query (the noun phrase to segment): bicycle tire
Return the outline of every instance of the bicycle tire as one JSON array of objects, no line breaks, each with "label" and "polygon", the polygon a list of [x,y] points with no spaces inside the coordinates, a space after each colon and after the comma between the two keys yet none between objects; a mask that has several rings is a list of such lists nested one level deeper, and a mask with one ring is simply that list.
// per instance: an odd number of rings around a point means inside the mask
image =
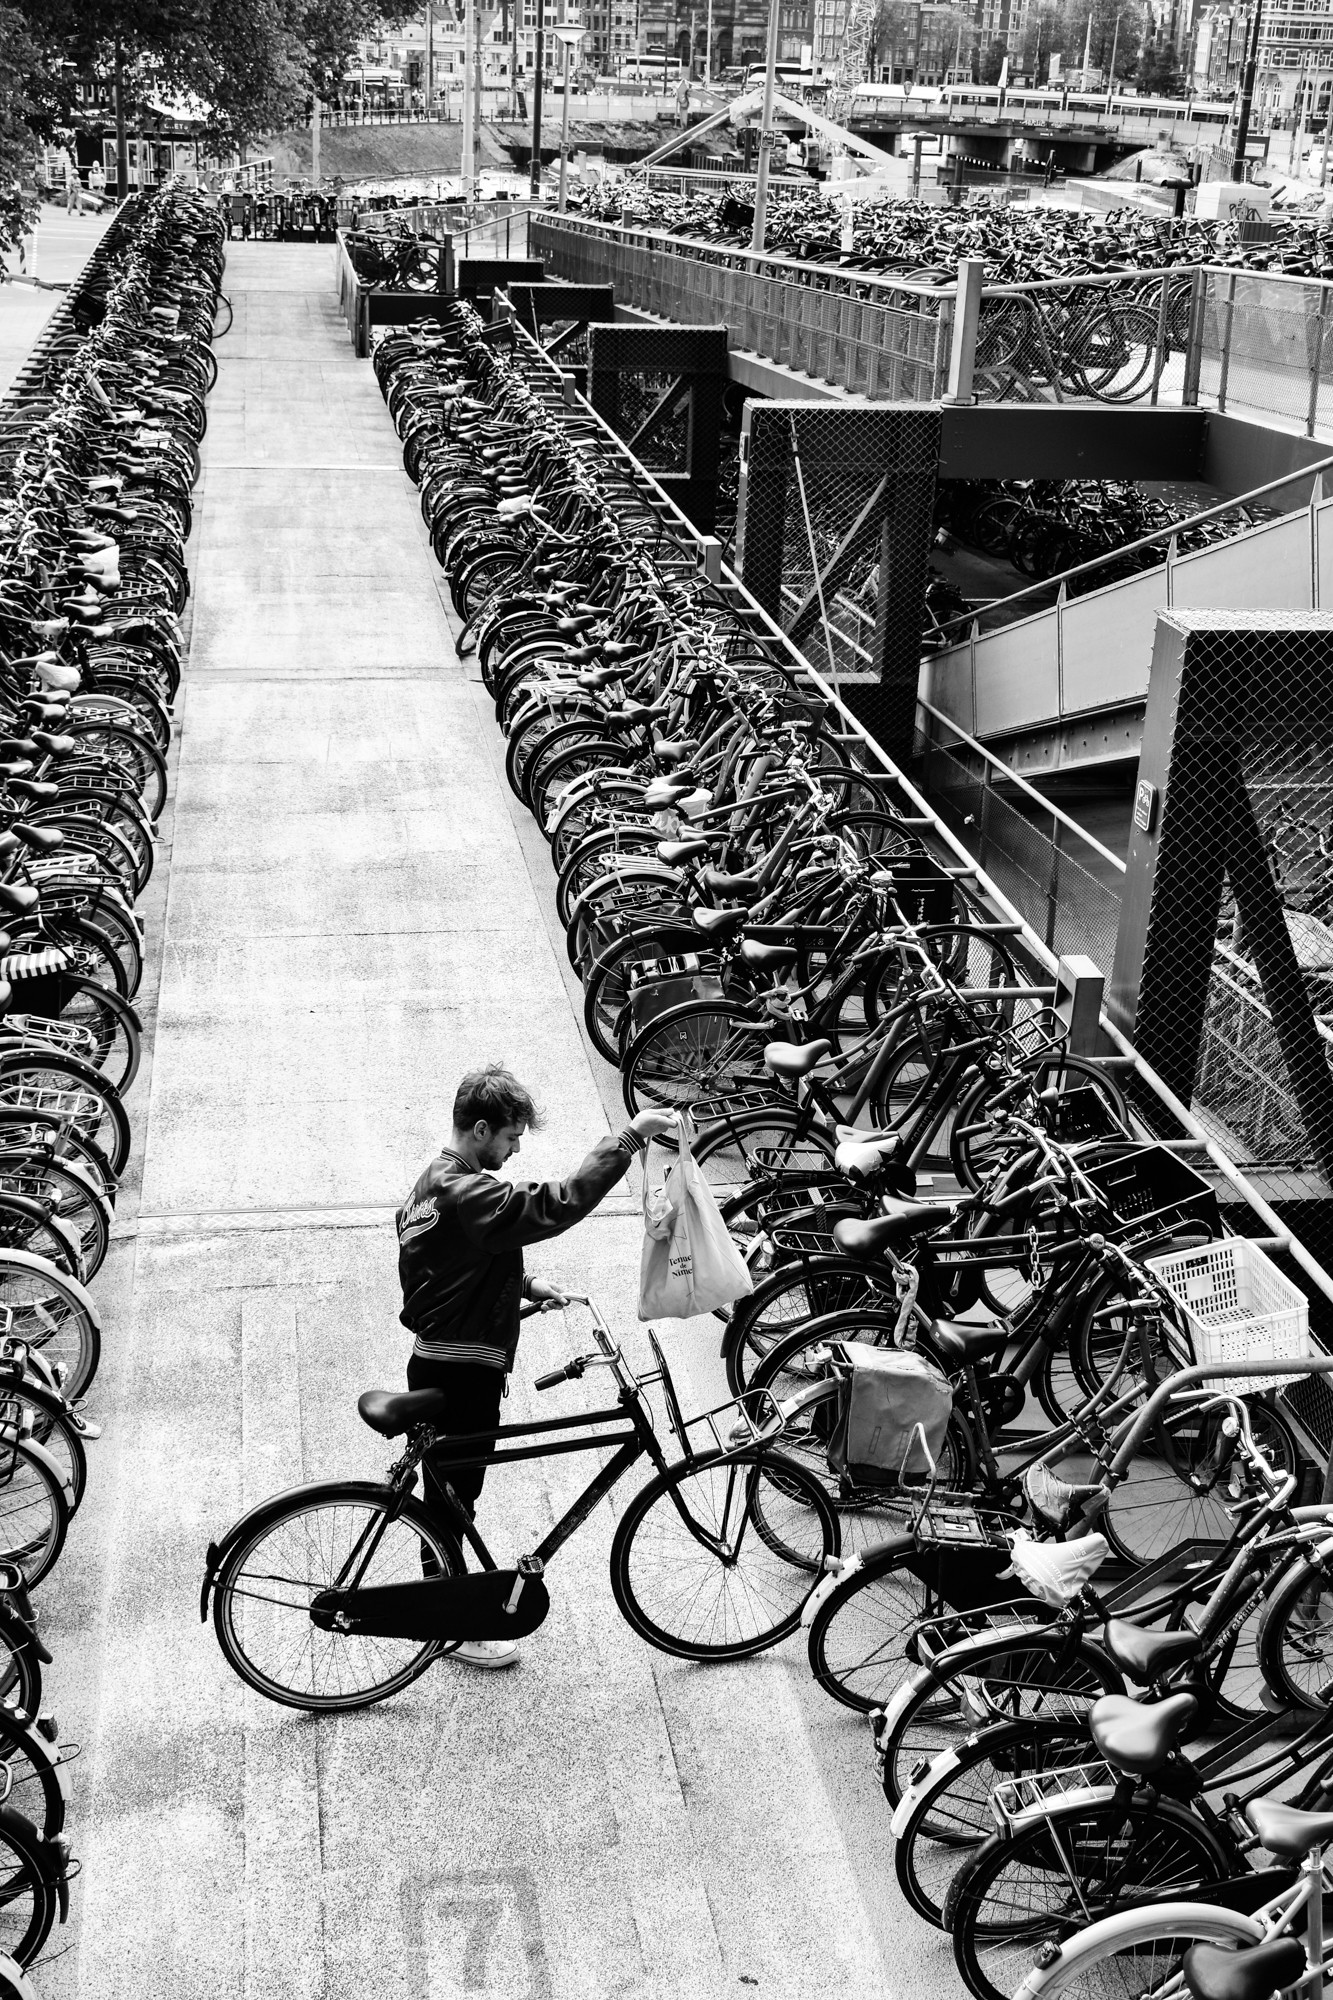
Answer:
[{"label": "bicycle tire", "polygon": [[[819,1483],[796,1461],[781,1452],[751,1446],[740,1451],[709,1453],[660,1472],[635,1495],[618,1525],[610,1553],[611,1583],[617,1605],[632,1630],[659,1650],[678,1657],[714,1661],[743,1658],[772,1647],[795,1630],[810,1592],[839,1548],[839,1523]],[[693,1517],[712,1524],[707,1531],[723,1538],[737,1502],[737,1484],[746,1484],[740,1504],[744,1516],[730,1562],[723,1561],[697,1540],[677,1510],[682,1506],[703,1511]],[[647,1573],[655,1566],[657,1546],[674,1536],[676,1553],[668,1555],[667,1602],[651,1610],[645,1601]],[[683,1556],[699,1551],[703,1581],[686,1580]],[[750,1520],[749,1546],[764,1551],[743,1579],[740,1574]],[[666,1625],[674,1604],[681,1614]],[[692,1631],[679,1630],[688,1615]]]},{"label": "bicycle tire", "polygon": [[27,1588],[35,1588],[56,1564],[63,1548],[71,1516],[71,1507],[57,1463],[41,1447],[12,1434],[0,1435],[0,1562],[12,1563],[21,1570]]},{"label": "bicycle tire", "polygon": [[100,1359],[100,1324],[92,1298],[80,1282],[60,1272],[44,1260],[21,1251],[0,1249],[0,1306],[9,1314],[8,1335],[40,1353],[57,1374],[65,1398],[74,1404],[88,1391]]},{"label": "bicycle tire", "polygon": [[5,1803],[13,1806],[29,1821],[43,1840],[54,1840],[63,1830],[66,1817],[66,1795],[59,1776],[60,1751],[37,1729],[30,1714],[0,1706],[0,1782],[5,1786]]},{"label": "bicycle tire", "polygon": [[34,1962],[48,1938],[60,1908],[60,1886],[66,1870],[66,1858],[60,1848],[47,1843],[24,1813],[6,1804],[0,1806],[0,1950],[23,1968]]},{"label": "bicycle tire", "polygon": [[832,1251],[828,1254],[796,1258],[759,1280],[753,1293],[737,1301],[731,1311],[721,1350],[732,1395],[742,1394],[753,1373],[775,1345],[813,1318],[861,1306],[884,1306],[892,1286],[877,1280],[871,1269]]},{"label": "bicycle tire", "polygon": [[865,1715],[885,1705],[915,1664],[908,1650],[917,1625],[949,1609],[936,1590],[907,1566],[915,1551],[908,1540],[862,1559],[859,1567],[838,1582],[819,1603],[809,1627],[808,1660],[816,1682],[834,1701]]},{"label": "bicycle tire", "polygon": [[[216,1638],[229,1665],[249,1687],[273,1702],[313,1713],[347,1712],[389,1698],[417,1679],[444,1650],[437,1641],[363,1639],[319,1630],[300,1602],[337,1585],[336,1554],[317,1539],[306,1546],[312,1550],[311,1567],[322,1562],[327,1574],[293,1580],[262,1572],[260,1580],[273,1585],[289,1584],[294,1594],[290,1603],[237,1587],[247,1563],[269,1538],[288,1523],[332,1509],[358,1510],[369,1518],[385,1514],[389,1490],[371,1482],[318,1483],[279,1496],[248,1522],[246,1534],[226,1548],[213,1585],[213,1616]],[[244,1602],[267,1602],[297,1615],[283,1622],[282,1647],[313,1632],[309,1645],[312,1662],[319,1651],[332,1663],[341,1645],[346,1659],[361,1647],[361,1658],[396,1647],[408,1649],[408,1656],[379,1679],[359,1689],[324,1693],[290,1686],[252,1659],[233,1612],[238,1597]],[[421,1551],[424,1544],[444,1575],[460,1574],[462,1562],[456,1545],[436,1527],[423,1504],[409,1495],[398,1504],[392,1525],[406,1524],[407,1537],[396,1536],[394,1551],[382,1569],[377,1567],[382,1540],[364,1580],[385,1584],[421,1574]],[[281,1560],[280,1542],[268,1561]],[[327,1530],[329,1536],[337,1532],[336,1522]]]},{"label": "bicycle tire", "polygon": [[[1052,1964],[1032,1967],[1018,1989],[1014,2000],[1103,2000],[1109,1992],[1158,1994],[1164,1991],[1181,1991],[1179,1965],[1185,1951],[1196,1942],[1233,1945],[1239,1950],[1265,1940],[1265,1928],[1257,1919],[1221,1905],[1165,1900],[1144,1910],[1123,1911],[1077,1930],[1062,1946]],[[1103,1973],[1122,1953],[1131,1960],[1121,1972]],[[1152,1945],[1160,1945],[1160,1953],[1147,1954]]]},{"label": "bicycle tire", "polygon": [[[1151,1804],[1106,1799],[1054,1809],[1046,1816],[987,1839],[964,1863],[945,1898],[945,1924],[952,1932],[956,1968],[974,2000],[1008,2000],[1030,1965],[1035,1945],[1072,1932],[1115,1908],[1115,1901],[1148,1894],[1177,1898],[1228,1874],[1228,1856],[1204,1824],[1173,1799],[1159,1795]],[[1077,1925],[1063,1918],[1066,1886],[1080,1906]]]},{"label": "bicycle tire", "polygon": [[936,1929],[944,1929],[944,1896],[962,1850],[977,1848],[995,1829],[989,1798],[995,1784],[1087,1759],[1089,1751],[1086,1729],[1072,1724],[1014,1722],[972,1732],[957,1748],[942,1752],[899,1803],[893,1819],[895,1876],[905,1901],[915,1914]]},{"label": "bicycle tire", "polygon": [[[1049,1129],[1058,1125],[1059,1105],[1046,1102],[1043,1094],[1054,1088],[1062,1098],[1071,1090],[1093,1090],[1106,1112],[1127,1135],[1129,1127],[1128,1107],[1117,1085],[1098,1066],[1082,1058],[1058,1053],[1023,1062],[1019,1073],[1030,1080],[1031,1107],[1023,1114]],[[960,1098],[950,1132],[949,1159],[962,1185],[976,1191],[998,1164],[997,1156],[1013,1149],[1013,1141],[990,1125],[984,1108],[998,1097],[995,1081],[981,1076]],[[1009,1078],[999,1084],[998,1095],[1003,1099],[1011,1086]]]},{"label": "bicycle tire", "polygon": [[84,1057],[121,1097],[132,1085],[138,1072],[142,1051],[142,1023],[130,1002],[89,977],[68,971],[62,978],[63,997],[59,1013],[51,1017],[72,1026],[84,1028],[94,1036],[94,1048]]},{"label": "bicycle tire", "polygon": [[764,1064],[764,1049],[776,1024],[741,1002],[688,1000],[659,1014],[626,1046],[622,1062],[622,1098],[631,1117],[646,1108],[688,1109],[693,1103],[740,1092],[766,1091],[779,1103],[780,1094]]},{"label": "bicycle tire", "polygon": [[74,1058],[35,1049],[19,1049],[0,1052],[0,1103],[5,1101],[11,1088],[75,1092],[94,1101],[97,1113],[78,1118],[78,1130],[96,1145],[107,1158],[113,1175],[120,1175],[129,1157],[131,1133],[127,1116],[115,1088],[90,1065]]},{"label": "bicycle tire", "polygon": [[955,1750],[981,1728],[1043,1722],[1067,1726],[1084,1717],[1091,1702],[1104,1694],[1124,1694],[1125,1680],[1096,1642],[1085,1637],[1071,1647],[1064,1632],[1055,1630],[1055,1614],[1034,1601],[1030,1611],[1014,1611],[1012,1622],[962,1638],[903,1685],[886,1714],[879,1738],[882,1788],[890,1805],[898,1806],[922,1765]]},{"label": "bicycle tire", "polygon": [[1294,1708],[1319,1709],[1333,1698],[1333,1598],[1324,1560],[1300,1555],[1285,1568],[1265,1605],[1258,1637],[1259,1662],[1266,1682],[1278,1700]]},{"label": "bicycle tire", "polygon": [[[1242,1496],[1223,1480],[1224,1470],[1249,1486],[1245,1467],[1231,1453],[1215,1473],[1209,1461],[1228,1448],[1222,1428],[1227,1413],[1186,1408],[1162,1416],[1126,1468],[1127,1476],[1113,1491],[1099,1524],[1116,1556],[1135,1565],[1149,1565],[1170,1549],[1194,1540],[1222,1545],[1235,1525],[1225,1510]],[[1298,1471],[1302,1461],[1294,1433],[1271,1405],[1252,1402],[1249,1413],[1256,1440],[1280,1472]],[[1163,1458],[1162,1430],[1169,1434],[1172,1452],[1179,1457],[1179,1471]],[[1202,1471],[1209,1475],[1206,1488],[1196,1484]]]},{"label": "bicycle tire", "polygon": [[750,1107],[712,1119],[701,1129],[691,1151],[720,1202],[761,1177],[779,1183],[783,1172],[801,1174],[833,1165],[837,1142],[833,1135],[810,1123],[796,1107],[775,1102],[770,1105]]},{"label": "bicycle tire", "polygon": [[583,1012],[585,1028],[598,1053],[614,1067],[619,1067],[622,1054],[622,1035],[629,999],[628,968],[652,959],[698,950],[700,934],[688,928],[655,927],[648,935],[637,931],[610,944],[594,961],[585,980]]}]

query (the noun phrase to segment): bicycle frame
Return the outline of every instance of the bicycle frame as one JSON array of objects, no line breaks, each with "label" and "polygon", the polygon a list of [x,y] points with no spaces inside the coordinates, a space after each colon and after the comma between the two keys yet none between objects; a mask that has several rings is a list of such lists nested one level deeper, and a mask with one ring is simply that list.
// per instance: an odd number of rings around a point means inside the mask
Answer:
[{"label": "bicycle frame", "polygon": [[[391,1502],[361,1533],[330,1588],[343,1596],[358,1589],[383,1538],[415,1484],[416,1470],[428,1453],[436,1453],[456,1470],[483,1464],[488,1467],[569,1453],[617,1447],[609,1461],[580,1492],[535,1549],[518,1558],[519,1575],[540,1577],[549,1561],[640,1458],[648,1456],[660,1474],[672,1467],[658,1440],[643,1387],[653,1380],[661,1381],[671,1427],[682,1448],[681,1464],[696,1464],[700,1456],[689,1441],[689,1428],[708,1423],[726,1461],[728,1452],[714,1419],[727,1410],[739,1412],[729,1450],[735,1455],[757,1443],[775,1441],[796,1410],[836,1393],[835,1384],[821,1383],[781,1406],[765,1391],[752,1392],[771,1413],[760,1423],[740,1402],[726,1403],[686,1421],[682,1416],[665,1359],[653,1337],[658,1370],[642,1378],[634,1375],[595,1304],[577,1294],[569,1302],[589,1305],[600,1352],[547,1379],[547,1387],[570,1375],[580,1377],[588,1365],[609,1366],[620,1391],[615,1407],[440,1439],[427,1424],[413,1430],[407,1450],[390,1472]],[[495,1572],[498,1565],[473,1522],[446,1481],[445,1499],[454,1529],[473,1550],[484,1571]],[[674,1489],[670,1495],[674,1508],[694,1540],[723,1558],[734,1551],[726,1540],[701,1528]],[[425,1576],[420,1583],[399,1588],[427,1592],[437,1580]],[[590,1428],[595,1434],[561,1439],[559,1433]],[[514,1440],[509,1448],[494,1449],[502,1440]],[[748,1506],[742,1516],[741,1535],[748,1520]]]}]

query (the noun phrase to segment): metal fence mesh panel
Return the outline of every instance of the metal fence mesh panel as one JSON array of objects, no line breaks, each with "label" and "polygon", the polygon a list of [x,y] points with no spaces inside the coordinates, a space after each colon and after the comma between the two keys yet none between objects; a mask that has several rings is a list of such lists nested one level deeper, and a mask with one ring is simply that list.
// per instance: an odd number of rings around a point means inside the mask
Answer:
[{"label": "metal fence mesh panel", "polygon": [[[1151,864],[1151,897],[1142,939],[1135,1036],[1147,1059],[1226,1134],[1224,1142],[1241,1160],[1327,1169],[1333,1161],[1333,847],[1329,840],[1333,783],[1333,615],[1308,612],[1176,612],[1159,621],[1140,779],[1161,791],[1161,823],[1138,850]],[[1130,974],[1137,932],[1122,937],[1117,986]],[[1171,709],[1169,747],[1158,742],[1159,716]]]},{"label": "metal fence mesh panel", "polygon": [[911,752],[940,427],[937,410],[845,404],[766,402],[749,405],[737,566],[747,587],[821,672],[829,676],[891,754],[907,758]]}]

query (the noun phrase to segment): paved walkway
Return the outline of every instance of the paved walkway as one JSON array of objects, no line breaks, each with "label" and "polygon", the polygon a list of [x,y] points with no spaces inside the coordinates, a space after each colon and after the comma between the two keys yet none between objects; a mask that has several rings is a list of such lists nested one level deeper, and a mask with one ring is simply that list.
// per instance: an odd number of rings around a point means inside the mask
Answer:
[{"label": "paved walkway", "polygon": [[[567,1168],[616,1113],[614,1082],[583,1044],[551,908],[547,850],[505,788],[488,703],[458,664],[419,513],[370,369],[353,361],[332,299],[328,250],[235,245],[226,279],[237,313],[221,354],[199,498],[193,636],[171,812],[149,914],[160,985],[152,1066],[133,1103],[143,1188],[130,1187],[103,1283],[108,1355],[94,1400],[108,1426],[69,1555],[42,1598],[63,1735],[82,1742],[71,1825],[83,1864],[65,1954],[39,1976],[47,2000],[305,2000],[494,1995],[510,2000],[692,1999],[752,1991],[781,2000],[955,1993],[952,1960],[897,1906],[865,1729],[814,1690],[799,1643],[754,1662],[711,1671],[666,1659],[635,1641],[614,1610],[605,1568],[613,1515],[602,1507],[552,1569],[553,1612],[513,1673],[492,1678],[443,1664],[386,1707],[318,1723],[249,1698],[197,1618],[203,1547],[246,1505],[305,1477],[381,1472],[389,1453],[357,1421],[357,1392],[403,1379],[391,1211],[444,1133],[455,1078],[474,1060],[501,1057],[538,1088],[550,1122],[524,1149],[536,1173]],[[636,1345],[637,1185],[625,1185],[592,1221],[532,1262],[597,1296]],[[581,1480],[575,1460],[492,1478],[481,1516],[501,1550],[531,1545]],[[668,1334],[687,1398],[720,1400],[714,1334],[709,1321]],[[511,1413],[531,1407],[525,1382],[580,1341],[554,1315],[528,1327]]]}]

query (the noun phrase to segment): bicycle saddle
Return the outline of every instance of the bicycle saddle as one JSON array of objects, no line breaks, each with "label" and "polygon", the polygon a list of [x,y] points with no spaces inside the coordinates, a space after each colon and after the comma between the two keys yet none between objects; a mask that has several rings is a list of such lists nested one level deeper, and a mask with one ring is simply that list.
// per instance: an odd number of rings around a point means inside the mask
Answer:
[{"label": "bicycle saddle", "polygon": [[645,788],[644,805],[649,812],[667,809],[694,789],[694,781],[680,777],[656,779]]},{"label": "bicycle saddle", "polygon": [[885,1201],[883,1214],[868,1220],[846,1220],[835,1224],[833,1235],[836,1246],[845,1253],[858,1258],[869,1259],[940,1227],[950,1219],[952,1212],[947,1205],[893,1199]]},{"label": "bicycle saddle", "polygon": [[1306,1951],[1300,1940],[1291,1937],[1281,1937],[1241,1950],[1201,1943],[1190,1947],[1181,1961],[1186,1987],[1196,2000],[1269,2000],[1279,1990],[1291,1986],[1306,1974]]},{"label": "bicycle saddle", "polygon": [[397,1392],[374,1390],[363,1393],[358,1400],[358,1412],[364,1422],[383,1436],[390,1437],[402,1434],[416,1425],[430,1423],[444,1416],[448,1399],[445,1391],[429,1388],[415,1391]]},{"label": "bicycle saddle", "polygon": [[773,1074],[790,1081],[800,1079],[811,1073],[832,1050],[832,1042],[822,1038],[800,1045],[778,1042],[768,1044],[765,1049],[765,1066]]},{"label": "bicycle saddle", "polygon": [[678,867],[710,851],[716,843],[705,835],[657,843],[656,852],[660,861],[669,866]]},{"label": "bicycle saddle", "polygon": [[700,879],[705,889],[714,894],[752,901],[757,900],[762,893],[761,885],[748,875],[727,873],[718,869],[710,867],[703,870]]},{"label": "bicycle saddle", "polygon": [[896,1160],[901,1152],[902,1142],[900,1133],[888,1132],[876,1137],[860,1135],[840,1142],[835,1151],[835,1165],[840,1172],[854,1178],[868,1177],[880,1171],[886,1163]]},{"label": "bicycle saddle", "polygon": [[659,760],[669,763],[680,763],[694,753],[699,747],[697,738],[686,738],[673,740],[658,738],[653,739],[653,753]]},{"label": "bicycle saddle", "polygon": [[1271,1799],[1257,1799],[1246,1807],[1246,1816],[1263,1846],[1280,1859],[1300,1860],[1312,1847],[1333,1841],[1333,1812],[1303,1811]]},{"label": "bicycle saddle", "polygon": [[1132,1776],[1149,1775],[1164,1765],[1197,1712],[1198,1702],[1192,1694],[1182,1693],[1151,1705],[1126,1696],[1108,1695],[1100,1697],[1089,1711],[1089,1729],[1095,1747],[1115,1769]]},{"label": "bicycle saddle", "polygon": [[19,914],[26,914],[35,909],[40,899],[38,889],[19,884],[0,883],[0,906]]},{"label": "bicycle saddle", "polygon": [[931,1322],[931,1336],[942,1358],[953,1365],[972,1366],[981,1361],[994,1358],[1002,1352],[1009,1339],[1008,1329],[1001,1325],[971,1323],[937,1319]]},{"label": "bicycle saddle", "polygon": [[1127,1620],[1113,1619],[1107,1621],[1102,1633],[1102,1642],[1116,1665],[1134,1680],[1145,1685],[1152,1683],[1172,1667],[1198,1654],[1201,1642],[1197,1635],[1188,1631],[1150,1632]]},{"label": "bicycle saddle", "polygon": [[767,944],[748,937],[741,943],[740,952],[743,961],[753,969],[762,972],[776,972],[794,964],[796,954],[791,947],[784,945]]},{"label": "bicycle saddle", "polygon": [[696,908],[692,913],[692,921],[697,928],[714,937],[723,937],[733,934],[743,926],[748,912],[742,907],[721,910],[704,908]]}]

